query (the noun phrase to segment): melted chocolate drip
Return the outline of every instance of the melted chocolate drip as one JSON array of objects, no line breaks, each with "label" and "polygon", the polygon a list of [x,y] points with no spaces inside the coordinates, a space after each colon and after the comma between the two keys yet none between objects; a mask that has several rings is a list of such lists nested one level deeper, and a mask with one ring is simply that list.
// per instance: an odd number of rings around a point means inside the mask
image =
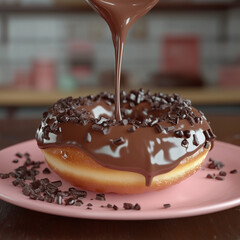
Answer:
[{"label": "melted chocolate drip", "polygon": [[202,113],[191,106],[191,100],[183,99],[178,95],[165,95],[161,93],[152,94],[141,89],[138,91],[130,91],[127,95],[124,91],[120,95],[121,112],[124,120],[116,121],[114,118],[114,95],[105,92],[95,96],[61,99],[45,112],[40,126],[37,131],[36,136],[39,148],[58,147],[68,146],[78,148],[85,152],[101,165],[113,169],[136,172],[145,176],[146,180],[146,185],[150,185],[154,176],[168,172],[174,168],[185,158],[192,155],[201,148],[206,145],[205,141],[213,141],[214,135],[206,119]]},{"label": "melted chocolate drip", "polygon": [[122,61],[123,54],[125,41],[128,31],[132,24],[148,12],[157,4],[158,0],[87,0],[87,1],[99,15],[103,17],[109,26],[112,34],[112,38],[115,51],[115,77],[114,81],[115,89],[115,117],[117,121],[122,120],[120,105],[120,81]]}]

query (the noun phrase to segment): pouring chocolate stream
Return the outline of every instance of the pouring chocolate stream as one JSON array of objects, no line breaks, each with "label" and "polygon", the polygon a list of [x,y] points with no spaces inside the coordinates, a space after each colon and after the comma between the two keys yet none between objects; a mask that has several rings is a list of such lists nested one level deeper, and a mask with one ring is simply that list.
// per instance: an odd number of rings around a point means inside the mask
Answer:
[{"label": "pouring chocolate stream", "polygon": [[87,0],[87,1],[99,15],[103,17],[107,23],[110,29],[112,34],[112,38],[115,51],[115,74],[114,78],[115,98],[115,119],[118,121],[122,120],[120,105],[120,83],[122,60],[123,54],[126,37],[129,29],[133,23],[134,23],[148,12],[157,4],[158,0]]}]

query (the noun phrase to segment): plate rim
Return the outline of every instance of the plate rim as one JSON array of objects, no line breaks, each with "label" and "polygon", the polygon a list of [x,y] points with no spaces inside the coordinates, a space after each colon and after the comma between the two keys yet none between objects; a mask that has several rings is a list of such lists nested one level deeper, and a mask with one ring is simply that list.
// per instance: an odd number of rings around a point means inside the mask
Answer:
[{"label": "plate rim", "polygon": [[[128,212],[129,211],[121,212],[123,210],[116,211],[112,211],[106,212],[102,217],[102,212],[94,210],[90,211],[79,209],[81,211],[74,211],[75,206],[71,206],[70,212],[65,210],[59,211],[54,210],[56,209],[64,207],[59,205],[50,205],[49,203],[44,203],[40,208],[36,207],[39,206],[38,201],[29,201],[30,199],[27,198],[22,201],[16,201],[18,200],[7,196],[0,192],[0,199],[4,201],[14,205],[20,207],[33,211],[55,215],[60,216],[75,218],[77,218],[103,220],[149,220],[181,218],[197,216],[223,211],[232,208],[236,207],[240,205],[240,197],[224,202],[218,203],[214,205],[199,207],[201,208],[189,207],[188,209],[180,210],[176,211],[176,209],[167,209],[167,211],[163,209],[164,212],[158,211],[144,210],[144,212],[140,211]],[[35,139],[31,139],[7,147],[0,150],[0,154],[4,151],[8,151],[13,148],[19,147],[20,145],[33,144],[37,144]],[[240,146],[239,146],[221,141],[214,141],[218,146],[233,149],[240,151]],[[31,204],[26,204],[26,200],[30,203]],[[119,215],[119,212],[124,213]],[[43,207],[48,204],[47,207]],[[70,207],[68,206],[64,206],[65,207]]]}]

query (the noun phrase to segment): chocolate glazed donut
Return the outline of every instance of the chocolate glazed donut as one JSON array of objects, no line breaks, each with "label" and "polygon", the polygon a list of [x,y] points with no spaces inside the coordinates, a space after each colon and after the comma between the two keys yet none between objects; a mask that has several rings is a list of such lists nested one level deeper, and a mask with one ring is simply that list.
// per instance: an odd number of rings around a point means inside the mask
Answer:
[{"label": "chocolate glazed donut", "polygon": [[[139,91],[121,92],[120,96],[122,120],[118,121],[114,120],[114,95],[105,92],[95,96],[62,99],[57,102],[44,113],[42,121],[37,131],[36,136],[38,146],[42,149],[49,164],[59,175],[75,185],[91,190],[104,192],[135,193],[161,189],[176,183],[192,174],[200,167],[212,145],[215,137],[203,113],[192,107],[190,100],[181,98],[178,94],[171,95],[159,93],[152,94],[141,89]],[[99,185],[98,170],[103,171],[104,181]],[[119,175],[119,179],[114,184],[114,176]],[[180,175],[176,172],[179,168],[182,172]],[[81,167],[85,168],[84,172],[79,171]],[[93,170],[92,175],[86,171]],[[125,172],[129,175],[120,175]]]}]

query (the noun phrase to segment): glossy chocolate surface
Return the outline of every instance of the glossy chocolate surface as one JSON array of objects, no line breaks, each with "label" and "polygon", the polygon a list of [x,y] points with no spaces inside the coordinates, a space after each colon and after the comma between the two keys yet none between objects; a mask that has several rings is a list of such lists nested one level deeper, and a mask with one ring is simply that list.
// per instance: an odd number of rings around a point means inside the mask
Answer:
[{"label": "glossy chocolate surface", "polygon": [[109,168],[140,173],[145,176],[147,186],[151,183],[152,178],[156,175],[166,173],[174,168],[185,158],[192,155],[197,151],[204,146],[206,141],[213,141],[214,136],[206,119],[202,113],[191,106],[191,100],[183,99],[178,95],[165,95],[161,93],[152,94],[141,89],[138,91],[132,91],[127,94],[122,92],[120,100],[123,120],[117,122],[114,118],[114,113],[115,107],[113,94],[106,93],[102,93],[97,96],[80,97],[76,99],[69,98],[60,100],[51,107],[48,111],[43,114],[43,118],[40,126],[36,134],[37,141],[40,148],[56,147],[67,146],[76,147],[90,155],[93,159],[101,165]]},{"label": "glossy chocolate surface", "polygon": [[99,15],[103,17],[107,23],[110,29],[112,34],[112,38],[115,51],[115,77],[114,81],[115,89],[115,119],[118,121],[122,119],[120,107],[120,81],[122,61],[123,54],[125,41],[128,31],[132,24],[148,12],[157,4],[158,0],[87,0],[87,1]]}]

